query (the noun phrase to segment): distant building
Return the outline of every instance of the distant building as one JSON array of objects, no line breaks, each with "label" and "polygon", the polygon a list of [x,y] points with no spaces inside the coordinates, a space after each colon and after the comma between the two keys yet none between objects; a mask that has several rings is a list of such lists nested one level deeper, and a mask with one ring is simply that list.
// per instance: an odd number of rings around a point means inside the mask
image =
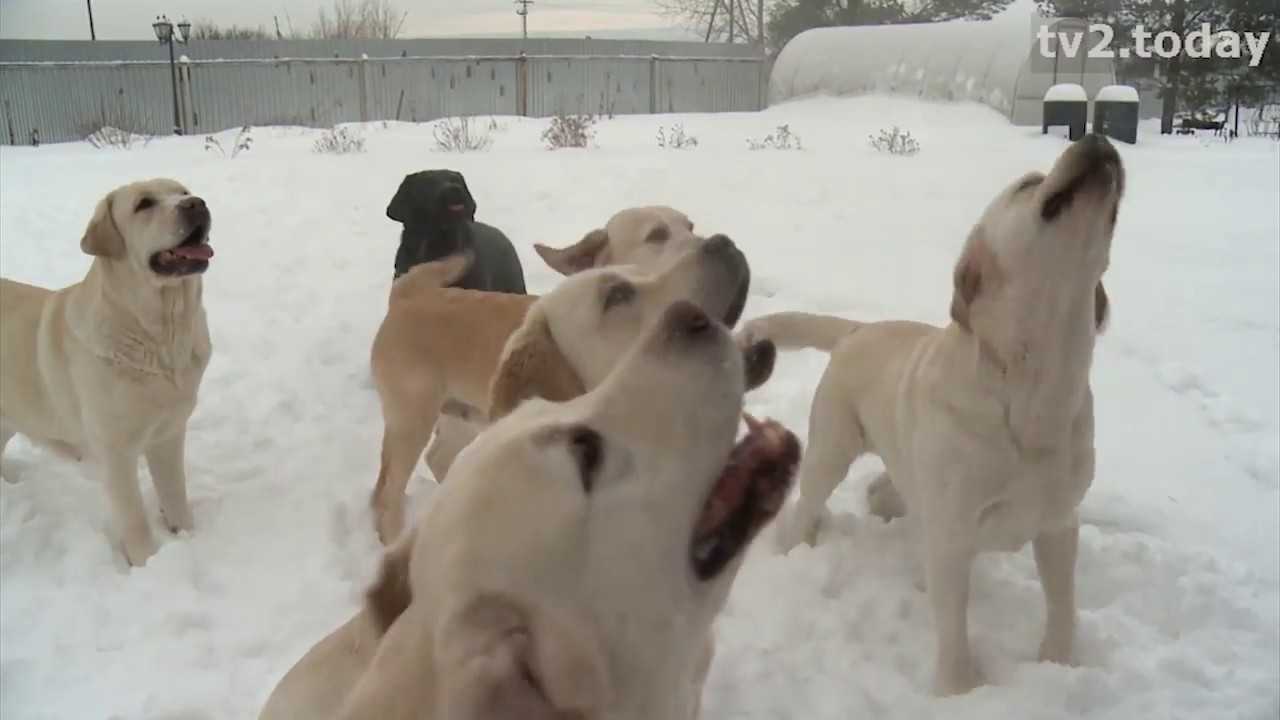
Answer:
[{"label": "distant building", "polygon": [[[1083,37],[1089,28],[1085,22],[1072,19],[1047,19],[1011,11],[988,21],[954,21],[935,23],[821,28],[800,33],[783,48],[771,71],[768,98],[771,104],[809,95],[901,94],[930,100],[982,102],[999,111],[1017,126],[1040,126],[1044,93],[1052,86],[1061,83],[1080,83],[1091,100],[1102,87],[1116,82],[1115,64],[1110,58],[1091,57],[1089,50],[1100,46],[1101,36]],[[1056,57],[1042,55],[1038,33],[1043,25],[1053,38],[1060,34],[1081,41],[1074,58],[1061,51]],[[1059,43],[1050,41],[1051,51]]]}]

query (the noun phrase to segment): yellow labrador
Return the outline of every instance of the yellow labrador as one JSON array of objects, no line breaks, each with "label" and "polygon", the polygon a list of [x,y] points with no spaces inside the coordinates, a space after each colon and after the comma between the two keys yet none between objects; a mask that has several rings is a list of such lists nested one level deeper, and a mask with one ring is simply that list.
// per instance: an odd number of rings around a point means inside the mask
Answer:
[{"label": "yellow labrador", "polygon": [[535,250],[548,265],[563,275],[568,276],[587,269],[616,265],[636,265],[651,268],[670,255],[683,253],[699,244],[703,240],[693,232],[694,224],[686,214],[668,206],[644,206],[624,209],[614,214],[603,227],[587,233],[578,243],[564,248],[555,248],[535,243]]},{"label": "yellow labrador", "polygon": [[[653,225],[665,240],[648,243],[669,248],[642,265],[629,264],[577,270],[551,293],[544,298],[443,288],[466,268],[459,257],[417,266],[395,284],[388,313],[373,343],[371,363],[385,424],[380,470],[372,500],[379,535],[384,543],[391,543],[402,531],[404,492],[413,470],[448,402],[475,409],[471,421],[481,424],[510,410],[517,402],[531,396],[564,401],[594,387],[648,321],[675,299],[689,299],[728,324],[736,323],[746,301],[750,268],[744,256],[726,235],[699,238],[664,221]],[[427,456],[438,481],[443,479],[453,456],[433,449]],[[496,370],[505,363],[522,369],[495,386]]]},{"label": "yellow labrador", "polygon": [[824,504],[860,454],[877,453],[888,470],[870,486],[868,499],[873,513],[887,518],[904,513],[922,535],[923,562],[937,638],[935,689],[944,695],[966,692],[983,681],[970,653],[966,616],[972,561],[979,551],[1014,551],[1032,542],[1047,605],[1047,622],[1040,659],[1064,664],[1071,660],[1075,624],[1074,577],[1078,530],[1077,509],[1094,476],[1094,415],[1089,376],[1096,335],[1103,329],[1109,307],[1101,279],[1106,269],[1124,178],[1120,157],[1108,141],[1094,134],[1069,147],[1047,176],[1034,172],[1015,182],[995,199],[970,234],[955,270],[950,326],[941,329],[915,322],[854,323],[835,318],[786,313],[757,319],[745,324],[740,339],[753,342],[769,337],[780,347],[817,347],[833,353],[813,401],[798,500],[778,523],[784,548],[805,540],[812,544]]},{"label": "yellow labrador", "polygon": [[261,720],[688,720],[696,717],[710,657],[712,624],[726,599],[746,547],[783,504],[799,455],[798,439],[776,423],[748,420],[749,432],[734,444],[742,411],[746,364],[725,327],[687,301],[669,305],[632,343],[593,390],[563,404],[532,399],[492,425],[460,454],[451,475],[416,526],[389,550],[362,611],[312,648],[280,681],[261,712]]},{"label": "yellow labrador", "polygon": [[186,427],[212,350],[202,300],[202,276],[214,253],[207,240],[212,218],[205,202],[174,180],[158,179],[121,186],[100,201],[80,243],[83,251],[95,257],[84,281],[56,292],[8,280],[0,280],[0,452],[17,432],[72,457],[87,459],[100,469],[128,563],[141,566],[157,549],[144,509],[138,482],[138,458],[146,456],[164,519],[171,531],[192,529],[193,521],[187,498],[184,459]]}]

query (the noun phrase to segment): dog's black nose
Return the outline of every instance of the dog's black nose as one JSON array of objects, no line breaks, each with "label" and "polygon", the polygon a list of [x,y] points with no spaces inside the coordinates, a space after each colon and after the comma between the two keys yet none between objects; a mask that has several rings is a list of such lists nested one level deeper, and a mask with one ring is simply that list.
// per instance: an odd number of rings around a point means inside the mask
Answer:
[{"label": "dog's black nose", "polygon": [[669,329],[678,336],[689,338],[696,338],[707,334],[711,327],[711,322],[705,312],[695,305],[687,301],[678,301],[670,306],[665,313],[664,321]]},{"label": "dog's black nose", "polygon": [[737,251],[736,246],[730,238],[723,234],[717,234],[708,238],[704,246],[704,252],[714,255],[731,255]]},{"label": "dog's black nose", "polygon": [[197,212],[202,211],[207,212],[208,208],[205,202],[202,198],[195,196],[189,196],[180,201],[178,205],[181,210],[185,212]]},{"label": "dog's black nose", "polygon": [[1090,133],[1077,141],[1091,164],[1103,164],[1113,166],[1121,166],[1121,158],[1115,146],[1103,135],[1096,133]]}]

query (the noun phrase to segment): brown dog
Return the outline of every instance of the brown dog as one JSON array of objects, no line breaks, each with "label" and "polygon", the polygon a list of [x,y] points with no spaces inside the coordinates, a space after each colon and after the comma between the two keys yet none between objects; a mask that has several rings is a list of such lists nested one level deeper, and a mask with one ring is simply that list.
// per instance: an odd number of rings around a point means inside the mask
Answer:
[{"label": "brown dog", "polygon": [[[694,235],[687,217],[669,208],[634,208],[615,215],[604,228],[588,234],[580,243],[565,249],[537,248],[550,265],[571,277],[544,298],[442,288],[465,269],[466,259],[452,258],[420,266],[398,281],[372,349],[372,368],[385,422],[380,471],[372,499],[379,536],[385,544],[394,541],[403,528],[404,489],[446,406],[465,409],[470,421],[483,424],[502,416],[528,397],[568,400],[595,386],[611,369],[619,355],[661,310],[675,300],[687,300],[732,326],[741,314],[749,285],[747,260],[723,234],[705,238]],[[438,481],[444,477],[455,453],[437,453],[434,446],[428,460]],[[751,356],[757,363],[772,363],[771,346]]]}]

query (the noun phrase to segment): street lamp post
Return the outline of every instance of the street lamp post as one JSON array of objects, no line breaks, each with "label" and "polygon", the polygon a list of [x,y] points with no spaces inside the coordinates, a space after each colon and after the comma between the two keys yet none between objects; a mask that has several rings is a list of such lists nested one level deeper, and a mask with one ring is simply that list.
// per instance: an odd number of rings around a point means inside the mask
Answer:
[{"label": "street lamp post", "polygon": [[152,26],[158,41],[168,46],[172,87],[174,134],[182,135],[182,128],[178,96],[176,65],[174,46],[175,41],[181,44],[187,44],[190,33],[190,23],[184,19],[175,25],[162,15],[157,17]]},{"label": "street lamp post", "polygon": [[516,14],[521,17],[522,31],[522,38],[527,41],[527,19],[529,12],[529,6],[535,4],[533,0],[514,0],[516,7]]}]

